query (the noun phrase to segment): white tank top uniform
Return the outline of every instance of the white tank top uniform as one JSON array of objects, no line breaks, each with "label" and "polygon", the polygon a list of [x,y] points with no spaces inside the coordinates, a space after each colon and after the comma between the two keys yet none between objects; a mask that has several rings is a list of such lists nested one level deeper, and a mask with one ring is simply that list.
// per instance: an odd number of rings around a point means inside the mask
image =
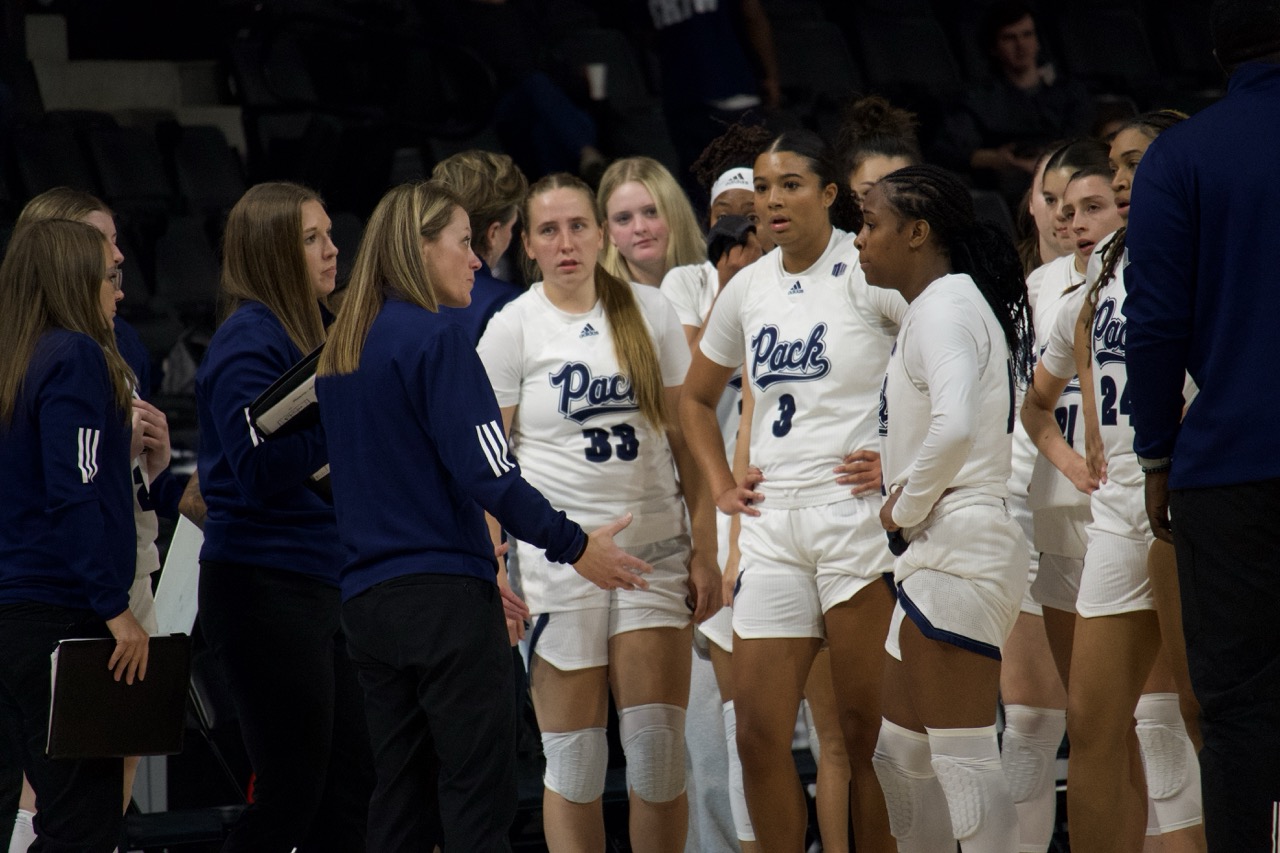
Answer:
[{"label": "white tank top uniform", "polygon": [[[599,302],[587,313],[571,314],[554,307],[539,283],[503,308],[490,322],[478,348],[500,407],[518,406],[510,442],[527,480],[589,532],[631,511],[635,520],[615,537],[619,546],[654,566],[647,591],[602,590],[579,575],[571,566],[547,561],[544,551],[525,542],[516,542],[523,597],[536,618],[528,648],[563,670],[606,665],[608,636],[647,627],[683,627],[689,624],[687,573],[690,546],[686,516],[666,435],[642,416],[615,355],[611,326]],[[630,284],[656,348],[664,387],[681,386],[691,357],[675,311],[655,288]]]},{"label": "white tank top uniform", "polygon": [[[701,328],[710,312],[719,288],[719,274],[715,266],[709,262],[672,268],[664,279],[660,291],[671,303],[682,326]],[[728,460],[731,466],[736,448],[742,403],[741,370],[735,371],[717,405],[717,417]],[[732,652],[732,608],[726,605],[702,623],[695,625],[695,641],[701,651],[705,652],[706,641],[712,642],[725,651]],[[717,512],[717,563],[723,574],[729,554],[731,516]]]},{"label": "white tank top uniform", "polygon": [[[1036,457],[1028,501],[1033,513],[1035,547],[1040,553],[1040,566],[1031,590],[1032,597],[1042,605],[1066,612],[1075,612],[1086,546],[1085,528],[1091,518],[1090,497],[1081,492],[1043,456]],[[1041,362],[1052,375],[1067,372],[1071,376],[1055,407],[1055,418],[1066,442],[1083,456],[1085,449],[1085,433],[1080,384],[1076,376],[1073,349],[1075,323],[1086,295],[1085,276],[1075,271],[1072,255],[1055,262],[1056,274],[1050,276],[1035,314],[1038,347]]]},{"label": "white tank top uniform", "polygon": [[878,523],[881,496],[852,497],[848,487],[836,483],[834,469],[853,450],[876,449],[877,390],[892,341],[907,305],[897,293],[868,286],[862,275],[851,235],[834,228],[826,250],[811,267],[795,275],[783,269],[781,251],[772,252],[739,273],[719,296],[700,343],[703,354],[724,367],[744,366],[744,381],[751,382],[755,400],[749,459],[763,472],[761,517],[742,516],[739,544],[742,557],[733,608],[733,629],[739,637],[825,637],[822,614],[889,572],[891,564]]},{"label": "white tank top uniform", "polygon": [[900,492],[893,514],[906,546],[893,567],[899,596],[885,650],[901,660],[898,636],[903,618],[910,618],[925,635],[997,659],[1017,616],[1027,582],[1028,543],[1005,506],[1010,476],[1016,390],[1005,334],[976,285],[968,276],[951,274],[934,281],[911,303],[889,361],[884,383],[881,415],[884,477],[889,493]]}]

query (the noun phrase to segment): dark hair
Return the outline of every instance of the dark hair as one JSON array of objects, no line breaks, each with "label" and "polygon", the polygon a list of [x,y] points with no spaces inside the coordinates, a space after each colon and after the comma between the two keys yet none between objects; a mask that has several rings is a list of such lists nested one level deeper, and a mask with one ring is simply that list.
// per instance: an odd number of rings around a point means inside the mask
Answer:
[{"label": "dark hair", "polygon": [[722,134],[711,141],[690,167],[690,172],[708,194],[719,176],[732,168],[752,168],[756,158],[767,148],[775,135],[761,124],[750,122],[746,117],[727,126]]},{"label": "dark hair", "polygon": [[1105,169],[1109,168],[1109,148],[1107,144],[1093,137],[1076,137],[1062,144],[1050,154],[1045,166],[1045,173],[1065,169],[1073,173],[1088,168],[1099,167]]},{"label": "dark hair", "polygon": [[995,223],[977,220],[972,196],[968,188],[950,171],[931,165],[918,165],[897,170],[882,178],[879,184],[888,204],[903,218],[924,220],[950,259],[953,271],[971,276],[1005,333],[1014,374],[1024,384],[1030,381],[1034,363],[1034,334],[1030,304],[1020,261],[1008,234]]},{"label": "dark hair", "polygon": [[978,43],[984,55],[990,55],[995,48],[1000,30],[1017,23],[1030,16],[1034,18],[1032,10],[1028,4],[1019,0],[1000,0],[990,5],[982,16],[978,31]]},{"label": "dark hair", "polygon": [[[1106,247],[1102,256],[1099,276],[1087,293],[1090,315],[1090,323],[1097,306],[1097,297],[1102,288],[1113,279],[1126,245],[1127,227],[1122,227],[1116,232],[1115,236]],[[1143,113],[1124,125],[1121,129],[1139,129],[1153,141],[1161,132],[1189,117],[1184,113],[1170,108]]]},{"label": "dark hair", "polygon": [[845,107],[841,126],[837,135],[837,148],[844,154],[844,173],[846,177],[871,156],[902,157],[914,165],[923,160],[917,133],[920,121],[913,112],[893,105],[882,96],[872,95],[855,100]]},{"label": "dark hair", "polygon": [[847,173],[841,174],[839,161],[829,144],[815,132],[806,129],[786,130],[774,139],[763,153],[792,153],[805,159],[824,187],[828,184],[834,184],[837,189],[836,199],[828,210],[831,224],[835,227],[854,234],[861,229],[862,223],[861,209],[847,181]]},{"label": "dark hair", "polygon": [[1130,129],[1137,129],[1153,140],[1164,131],[1189,117],[1186,113],[1173,109],[1160,109],[1139,114],[1123,124],[1117,132]]},{"label": "dark hair", "polygon": [[1102,166],[1096,165],[1091,165],[1083,168],[1079,169],[1072,173],[1069,179],[1069,183],[1081,179],[1091,177],[1101,177],[1106,178],[1109,184],[1112,177],[1113,173],[1109,165]]},{"label": "dark hair", "polygon": [[1280,57],[1280,0],[1215,0],[1210,9],[1210,24],[1215,52],[1220,64],[1229,72],[1241,63],[1253,60],[1275,60]]}]

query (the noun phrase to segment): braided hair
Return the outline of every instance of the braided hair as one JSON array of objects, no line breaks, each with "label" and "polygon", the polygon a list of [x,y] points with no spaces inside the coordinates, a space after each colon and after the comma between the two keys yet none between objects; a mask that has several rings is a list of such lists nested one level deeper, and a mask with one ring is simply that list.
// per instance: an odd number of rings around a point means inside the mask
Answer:
[{"label": "braided hair", "polygon": [[1021,264],[1014,245],[1001,227],[990,221],[977,219],[972,196],[966,186],[950,171],[931,165],[904,167],[882,178],[879,184],[888,204],[903,218],[925,220],[950,260],[953,271],[970,276],[984,297],[1004,332],[1015,376],[1024,384],[1030,381],[1034,364],[1034,333],[1030,306]]},{"label": "braided hair", "polygon": [[[1099,293],[1114,277],[1125,250],[1127,231],[1127,227],[1121,227],[1103,252],[1100,274],[1087,293],[1086,298],[1089,308],[1090,324],[1096,312]],[[1171,109],[1161,109],[1140,114],[1118,128],[1117,133],[1131,129],[1136,129],[1153,140],[1166,130],[1188,117],[1186,113]]]}]

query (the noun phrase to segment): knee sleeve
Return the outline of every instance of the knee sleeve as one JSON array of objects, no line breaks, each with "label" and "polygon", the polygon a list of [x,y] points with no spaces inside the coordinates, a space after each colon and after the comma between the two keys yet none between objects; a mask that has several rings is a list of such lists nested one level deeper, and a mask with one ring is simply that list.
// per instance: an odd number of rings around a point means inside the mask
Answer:
[{"label": "knee sleeve", "polygon": [[545,759],[544,786],[571,802],[582,804],[592,802],[603,796],[608,759],[608,746],[605,728],[591,728],[561,733],[543,733],[541,737]]},{"label": "knee sleeve", "polygon": [[[987,849],[990,841],[1001,839],[1016,839],[1017,827],[1016,813],[1004,774],[997,745],[994,726],[972,729],[929,729],[929,738],[933,767],[946,797],[953,832],[957,841],[972,842],[964,845],[965,851]],[[990,849],[1007,849],[1002,846],[991,846]]]},{"label": "knee sleeve", "polygon": [[620,737],[626,759],[626,774],[629,787],[645,801],[655,803],[669,802],[685,791],[685,755],[684,734],[685,710],[675,705],[654,703],[623,708],[618,713]]},{"label": "knee sleeve", "polygon": [[1160,834],[1200,823],[1203,815],[1199,780],[1199,765],[1181,716],[1177,694],[1172,693],[1142,694],[1135,710],[1136,730],[1155,821],[1154,829]]},{"label": "knee sleeve", "polygon": [[944,797],[932,766],[928,736],[883,720],[871,762],[884,794],[892,834],[898,843],[898,850],[904,853],[945,849],[954,843]]},{"label": "knee sleeve", "polygon": [[1015,803],[1027,802],[1042,794],[1054,782],[1054,763],[1066,729],[1066,715],[1064,710],[1013,705],[1007,705],[1005,709],[1005,726],[1002,737],[1001,759],[1004,771]]},{"label": "knee sleeve", "polygon": [[733,700],[722,704],[722,714],[725,732],[729,766],[729,786],[730,806],[737,837],[740,841],[756,841],[754,829],[750,819],[746,800],[742,766],[736,740],[736,718]]}]

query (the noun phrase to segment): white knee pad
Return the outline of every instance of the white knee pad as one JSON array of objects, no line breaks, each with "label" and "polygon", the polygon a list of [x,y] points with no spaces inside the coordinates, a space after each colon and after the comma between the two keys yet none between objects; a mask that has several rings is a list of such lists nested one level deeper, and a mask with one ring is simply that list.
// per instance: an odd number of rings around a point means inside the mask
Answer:
[{"label": "white knee pad", "polygon": [[1002,764],[1015,804],[1027,802],[1038,796],[1053,782],[1054,762],[1066,728],[1065,710],[1009,705],[1005,707],[1005,726],[1002,737],[1001,750]]},{"label": "white knee pad", "polygon": [[1136,728],[1149,794],[1154,812],[1155,826],[1149,828],[1160,834],[1200,823],[1203,818],[1198,761],[1181,717],[1177,694],[1172,693],[1142,694],[1135,710]]},{"label": "white knee pad", "polygon": [[937,787],[929,757],[929,736],[894,724],[887,720],[881,720],[881,729],[876,740],[876,751],[872,755],[872,767],[876,768],[876,776],[884,793],[884,805],[888,812],[888,828],[897,840],[902,841],[914,833],[919,818],[924,816],[924,789]]},{"label": "white knee pad", "polygon": [[645,801],[655,803],[669,802],[685,791],[685,748],[684,737],[685,709],[670,704],[654,703],[623,708],[618,713],[620,737],[626,759],[626,774],[629,787]]},{"label": "white knee pad", "polygon": [[722,714],[725,732],[729,766],[729,786],[730,806],[737,837],[740,841],[755,841],[756,837],[750,818],[746,800],[742,766],[736,740],[736,719],[733,700],[722,704]]},{"label": "white knee pad", "polygon": [[953,832],[957,840],[966,841],[980,835],[984,838],[1008,836],[1016,842],[1017,822],[1013,803],[1004,774],[996,741],[994,726],[973,729],[930,729],[929,735],[933,767],[946,797]]},{"label": "white knee pad", "polygon": [[604,793],[608,758],[607,734],[605,728],[590,728],[560,733],[542,733],[541,737],[545,759],[544,786],[573,803],[585,804],[599,799]]}]

